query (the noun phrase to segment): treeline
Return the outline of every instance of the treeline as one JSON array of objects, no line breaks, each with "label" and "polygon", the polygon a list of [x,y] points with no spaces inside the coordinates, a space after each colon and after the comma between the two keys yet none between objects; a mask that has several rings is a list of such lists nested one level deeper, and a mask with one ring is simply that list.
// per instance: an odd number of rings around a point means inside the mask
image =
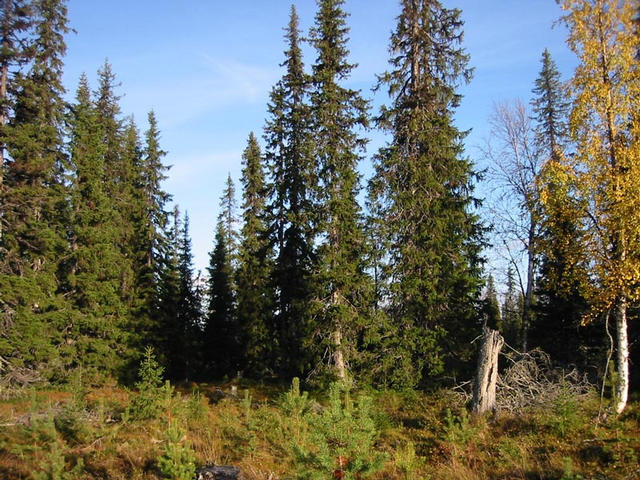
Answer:
[{"label": "treeline", "polygon": [[[233,376],[286,380],[301,375],[319,381],[350,378],[380,386],[419,387],[469,376],[475,350],[472,342],[484,324],[500,327],[512,346],[525,350],[539,345],[563,362],[587,364],[606,356],[606,332],[578,328],[585,319],[617,318],[619,371],[629,359],[625,310],[633,305],[637,270],[634,236],[638,231],[632,199],[638,197],[635,183],[635,95],[625,95],[619,111],[598,97],[605,90],[629,93],[638,70],[637,39],[631,7],[601,0],[566,0],[569,44],[582,58],[570,97],[548,52],[533,90],[530,147],[542,168],[515,170],[529,181],[516,194],[527,225],[528,272],[511,273],[501,309],[492,278],[485,289],[483,249],[487,246],[487,228],[477,214],[480,203],[473,191],[479,175],[463,152],[464,133],[452,121],[461,98],[457,88],[472,78],[469,58],[462,47],[461,11],[444,7],[436,0],[403,0],[390,45],[389,70],[379,76],[377,87],[388,92],[389,102],[374,115],[361,92],[349,88],[349,30],[342,0],[319,0],[314,24],[303,40],[294,6],[285,33],[284,74],[270,92],[262,148],[252,132],[242,157],[241,204],[237,207],[235,187],[230,177],[220,200],[220,211],[206,279],[194,275],[188,217],[169,210],[170,195],[160,187],[167,172],[153,112],[144,135],[119,110],[115,78],[107,63],[99,72],[96,91],[81,77],[74,102],[64,103],[61,79],[67,24],[63,0],[2,1],[2,166],[0,262],[0,356],[13,368],[26,368],[58,381],[75,368],[120,377],[148,344],[155,347],[172,379],[206,379]],[[364,189],[357,165],[364,159],[368,127],[385,131],[390,141],[373,156],[374,174]],[[599,28],[617,41],[604,43],[613,50],[595,66],[589,54],[599,40],[581,28],[595,18],[606,18]],[[610,69],[603,85],[592,85],[589,69]],[[305,68],[301,45],[304,40],[316,52],[312,65]],[[595,164],[599,173],[584,177]]]}]

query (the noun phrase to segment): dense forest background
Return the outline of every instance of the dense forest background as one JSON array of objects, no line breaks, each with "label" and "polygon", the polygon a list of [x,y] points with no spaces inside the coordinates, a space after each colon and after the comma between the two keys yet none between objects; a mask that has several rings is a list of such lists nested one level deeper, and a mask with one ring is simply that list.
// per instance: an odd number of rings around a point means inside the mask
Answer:
[{"label": "dense forest background", "polygon": [[[564,0],[569,45],[580,62],[572,79],[562,79],[548,51],[542,49],[539,76],[532,79],[530,104],[499,103],[491,120],[492,138],[483,153],[494,167],[481,173],[463,152],[465,135],[453,121],[462,86],[473,77],[463,45],[461,12],[434,1],[404,0],[390,43],[389,69],[378,77],[378,88],[389,93],[386,105],[374,112],[361,92],[345,87],[350,74],[348,16],[340,0],[319,0],[313,28],[303,33],[294,7],[284,33],[283,75],[271,90],[263,132],[248,133],[239,192],[230,177],[220,197],[220,212],[206,275],[194,272],[188,216],[174,207],[162,184],[168,173],[155,114],[150,112],[144,133],[120,109],[117,77],[107,62],[100,70],[96,87],[81,76],[73,102],[65,101],[62,80],[68,14],[63,0],[2,0],[0,147],[0,366],[2,375],[15,381],[66,383],[78,369],[96,385],[112,377],[130,384],[146,346],[152,346],[171,381],[243,377],[288,383],[296,375],[321,386],[336,378],[379,387],[428,389],[470,378],[475,366],[476,339],[486,325],[500,330],[513,350],[543,349],[558,364],[575,365],[599,382],[612,369],[617,409],[624,409],[630,382],[629,364],[636,358],[639,237],[638,59],[637,2]],[[510,253],[505,295],[498,295],[495,280],[485,273],[483,252],[490,240],[504,243]],[[481,218],[475,187],[483,175],[503,194],[489,218]],[[368,128],[383,131],[390,140],[369,159],[364,157]],[[361,161],[372,161],[374,175],[365,182],[356,168]],[[315,58],[303,59],[301,44],[309,44]]]}]

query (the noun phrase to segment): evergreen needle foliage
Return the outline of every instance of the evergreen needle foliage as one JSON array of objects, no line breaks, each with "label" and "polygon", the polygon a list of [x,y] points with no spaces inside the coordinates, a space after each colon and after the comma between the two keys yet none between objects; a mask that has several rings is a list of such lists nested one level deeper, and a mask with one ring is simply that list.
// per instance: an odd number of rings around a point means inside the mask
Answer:
[{"label": "evergreen needle foliage", "polygon": [[173,480],[193,480],[196,471],[195,462],[195,455],[186,437],[186,432],[180,428],[176,420],[170,420],[165,435],[163,446],[163,454],[157,461],[160,472],[167,478]]},{"label": "evergreen needle foliage", "polygon": [[381,469],[387,459],[386,454],[376,451],[375,446],[377,435],[375,424],[371,416],[371,399],[367,397],[360,397],[354,402],[351,398],[350,391],[338,382],[330,384],[328,406],[320,413],[308,412],[305,416],[309,426],[309,435],[308,444],[295,447],[298,464],[297,478],[319,480],[331,477],[352,480],[368,477]]}]

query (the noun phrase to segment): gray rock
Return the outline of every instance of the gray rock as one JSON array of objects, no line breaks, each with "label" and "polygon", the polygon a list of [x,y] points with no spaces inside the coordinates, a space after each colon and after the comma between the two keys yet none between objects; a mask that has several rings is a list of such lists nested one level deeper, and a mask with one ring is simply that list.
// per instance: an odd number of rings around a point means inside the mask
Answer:
[{"label": "gray rock", "polygon": [[229,466],[217,466],[206,466],[201,468],[196,471],[196,480],[237,480],[240,472],[237,467]]}]

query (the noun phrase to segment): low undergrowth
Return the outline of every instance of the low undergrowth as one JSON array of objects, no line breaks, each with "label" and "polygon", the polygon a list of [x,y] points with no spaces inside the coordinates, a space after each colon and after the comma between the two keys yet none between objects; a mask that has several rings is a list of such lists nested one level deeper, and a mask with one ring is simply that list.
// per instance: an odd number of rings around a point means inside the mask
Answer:
[{"label": "low undergrowth", "polygon": [[298,380],[285,392],[250,384],[236,395],[230,393],[230,385],[184,385],[176,389],[154,377],[152,357],[146,356],[147,370],[136,390],[128,391],[111,385],[85,390],[80,379],[65,390],[31,390],[0,403],[0,478],[47,480],[192,478],[196,467],[207,464],[230,464],[240,467],[245,479],[376,479],[407,480],[430,479],[630,479],[640,475],[640,402],[631,402],[623,416],[597,421],[599,403],[595,395],[575,398],[569,393],[557,397],[551,404],[527,408],[520,411],[480,417],[469,414],[459,395],[445,391],[429,394],[410,392],[355,392],[336,384],[327,392],[302,392]]}]

